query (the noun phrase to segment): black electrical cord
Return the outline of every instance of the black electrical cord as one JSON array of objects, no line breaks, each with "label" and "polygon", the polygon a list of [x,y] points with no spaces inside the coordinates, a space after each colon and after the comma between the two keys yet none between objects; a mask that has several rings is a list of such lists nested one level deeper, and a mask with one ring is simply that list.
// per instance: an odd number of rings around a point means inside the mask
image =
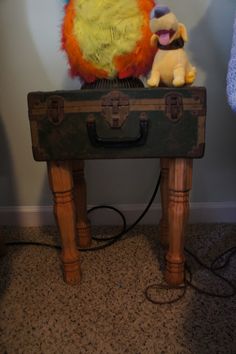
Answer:
[{"label": "black electrical cord", "polygon": [[109,241],[104,244],[100,246],[79,249],[83,252],[91,251],[95,251],[103,249],[108,247],[117,242],[121,240],[123,236],[133,229],[144,217],[150,208],[157,194],[160,185],[161,177],[161,173],[160,173],[153,193],[149,202],[144,210],[134,223],[129,226],[128,228],[126,225],[126,220],[122,212],[115,208],[110,206],[102,205],[94,207],[88,210],[88,214],[98,209],[107,208],[107,209],[111,209],[115,211],[122,217],[123,223],[123,228],[121,232],[116,235],[106,238],[102,238],[94,237],[93,235],[92,239],[98,241],[98,242],[105,241]]},{"label": "black electrical cord", "polygon": [[[109,209],[114,211],[119,214],[122,220],[123,224],[122,231],[116,235],[105,238],[101,238],[93,236],[92,235],[92,239],[98,242],[107,242],[99,246],[87,248],[78,248],[82,252],[86,252],[97,251],[108,247],[121,240],[123,236],[133,229],[143,218],[146,214],[150,208],[157,194],[160,185],[161,177],[160,173],[153,193],[149,202],[144,210],[134,223],[127,227],[126,219],[124,215],[121,211],[116,208],[112,206],[102,205],[93,207],[88,210],[88,214],[96,210],[101,209]],[[12,241],[6,243],[6,245],[19,246],[34,246],[32,245],[60,249],[61,249],[61,246],[57,245],[42,243],[30,241]]]},{"label": "black electrical cord", "polygon": [[[152,303],[156,305],[167,305],[172,304],[177,302],[185,296],[187,288],[186,284],[185,284],[178,286],[171,286],[167,284],[161,283],[156,283],[150,285],[146,288],[144,293],[147,300]],[[181,290],[181,294],[177,296],[170,300],[158,300],[160,296],[160,294],[163,290],[167,293],[171,290]],[[152,295],[153,290],[155,290],[158,292],[158,296],[154,295]]]},{"label": "black electrical cord", "polygon": [[[126,230],[127,226],[126,219],[123,213],[118,209],[112,206],[102,205],[98,206],[96,206],[89,209],[87,213],[91,213],[96,210],[103,209],[109,209],[114,211],[119,214],[121,218],[123,223],[123,227],[121,232],[123,232]],[[114,236],[106,237],[100,237],[92,236],[92,239],[98,242],[110,241],[115,239],[118,236],[116,235],[112,235]]]},{"label": "black electrical cord", "polygon": [[[188,249],[184,248],[186,253],[190,255],[202,268],[210,272],[216,277],[228,285],[231,290],[231,292],[227,294],[223,294],[208,291],[197,286],[193,282],[193,277],[191,269],[187,262],[185,264],[185,278],[183,283],[179,286],[171,286],[165,283],[158,283],[152,284],[147,287],[144,292],[146,299],[154,304],[159,305],[167,305],[172,304],[177,302],[184,297],[189,286],[196,291],[201,294],[209,297],[220,298],[224,299],[234,297],[236,294],[236,286],[230,281],[225,277],[217,273],[217,270],[222,270],[228,266],[232,257],[236,254],[236,247],[232,247],[221,254],[215,258],[212,262],[210,266],[205,264],[194,254]],[[160,292],[165,290],[167,295],[171,290],[180,291],[180,294],[169,300],[160,300]],[[216,266],[217,262],[218,262],[229,253],[229,255],[221,266]],[[152,295],[153,291],[158,291],[158,295]],[[189,279],[186,278],[188,273]]]},{"label": "black electrical cord", "polygon": [[[232,247],[221,254],[215,258],[212,262],[210,266],[207,265],[200,260],[196,255],[192,253],[189,249],[185,248],[185,252],[191,256],[200,266],[210,272],[217,278],[218,278],[227,284],[230,289],[231,287],[231,293],[227,294],[214,293],[198,287],[191,282],[187,280],[186,279],[186,284],[196,290],[200,293],[208,296],[222,298],[230,298],[236,295],[236,286],[230,281],[228,279],[217,273],[217,270],[222,270],[228,266],[233,255],[236,254],[236,247]],[[229,257],[226,260],[220,267],[218,267],[214,265],[228,253],[230,253]],[[190,274],[191,271],[189,265],[187,270]]]},{"label": "black electrical cord", "polygon": [[[163,283],[150,284],[145,290],[145,296],[147,300],[154,304],[163,305],[171,304],[175,303],[185,296],[188,286],[194,289],[199,293],[208,296],[222,298],[229,298],[236,295],[236,286],[230,281],[228,279],[217,273],[217,271],[224,269],[229,265],[231,259],[236,253],[236,247],[232,247],[213,260],[210,266],[208,266],[201,261],[196,255],[192,253],[189,249],[185,248],[185,252],[191,256],[201,267],[209,271],[228,285],[232,290],[230,294],[222,294],[210,292],[200,288],[193,284],[193,277],[191,269],[187,263],[185,265],[185,278],[183,284],[179,286],[173,286]],[[123,236],[133,229],[144,217],[150,208],[155,198],[160,185],[161,177],[161,173],[158,179],[152,196],[146,207],[136,221],[128,227],[126,221],[125,217],[121,211],[114,207],[105,205],[96,206],[88,210],[88,214],[99,209],[109,209],[119,213],[123,223],[122,231],[116,235],[105,238],[101,238],[93,236],[93,240],[100,242],[105,242],[102,245],[94,247],[80,249],[81,252],[97,251],[108,247],[121,240]],[[154,289],[159,292],[164,291],[168,292],[172,290],[181,291],[181,293],[172,299],[163,301],[156,298],[154,299],[151,293]],[[61,246],[36,242],[22,241],[6,242],[6,244],[16,246],[24,245],[49,247],[50,248],[61,249]],[[229,254],[224,263],[219,266],[215,265],[223,258],[228,254]],[[189,278],[187,280],[187,273]]]},{"label": "black electrical cord", "polygon": [[[236,246],[231,248],[230,248],[220,255],[213,260],[210,267],[214,270],[220,270],[226,267],[229,263],[231,259],[236,253]],[[220,266],[216,266],[215,264],[220,261],[220,259],[224,258],[226,254],[227,254],[230,253],[229,257],[225,259],[227,260]]]},{"label": "black electrical cord", "polygon": [[[93,236],[92,239],[98,242],[107,242],[99,246],[87,248],[78,248],[82,252],[86,252],[97,251],[108,247],[121,240],[123,236],[133,229],[143,218],[146,214],[150,208],[157,194],[160,185],[161,177],[161,173],[160,173],[153,193],[149,202],[144,210],[134,223],[127,227],[126,219],[124,215],[121,211],[116,208],[112,206],[102,205],[93,207],[88,210],[88,214],[96,210],[101,209],[109,209],[114,211],[119,214],[122,220],[123,224],[122,231],[116,235],[109,237],[105,238],[101,238]],[[12,242],[6,242],[7,245],[21,246],[22,245],[27,246],[27,245],[31,246],[33,245],[52,248],[61,249],[61,246],[30,241],[14,241]]]}]

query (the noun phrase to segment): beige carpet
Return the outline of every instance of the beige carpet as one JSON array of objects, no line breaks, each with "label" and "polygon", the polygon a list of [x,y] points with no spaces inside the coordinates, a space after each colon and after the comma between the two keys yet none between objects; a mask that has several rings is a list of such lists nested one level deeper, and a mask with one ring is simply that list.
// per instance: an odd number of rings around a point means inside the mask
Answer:
[{"label": "beige carpet", "polygon": [[[148,285],[162,280],[163,262],[164,253],[158,241],[157,226],[138,226],[124,240],[102,251],[81,254],[83,278],[79,287],[69,287],[63,282],[57,250],[35,246],[9,246],[7,255],[0,260],[0,354],[38,354],[101,353],[105,354],[120,353],[140,354],[191,353],[201,354],[220,353],[225,354],[236,353],[236,297],[225,299],[206,297],[189,288],[184,298],[172,305],[154,305],[145,298],[144,291]],[[185,245],[208,265],[213,258],[226,249],[236,245],[236,225],[211,224],[213,225],[189,225]],[[38,242],[58,243],[58,233],[54,227],[34,228],[17,228],[1,227],[0,232],[7,241],[16,240],[34,240]],[[187,261],[192,266],[195,284],[211,291],[231,292],[227,286],[197,265],[191,258],[187,256]],[[236,260],[234,257],[226,271],[220,272],[236,283]],[[93,233],[98,235],[114,233],[118,228],[94,228]],[[166,299],[167,295],[163,292],[161,299]],[[173,290],[171,296],[176,296],[177,292]]]}]

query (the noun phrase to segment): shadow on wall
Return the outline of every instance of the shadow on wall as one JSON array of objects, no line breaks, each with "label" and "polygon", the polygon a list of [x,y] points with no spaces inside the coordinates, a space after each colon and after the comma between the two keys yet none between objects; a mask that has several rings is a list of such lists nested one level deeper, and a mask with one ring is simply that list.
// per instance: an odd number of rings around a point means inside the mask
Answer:
[{"label": "shadow on wall", "polygon": [[[52,84],[42,63],[30,31],[28,27],[27,8],[27,2],[25,1],[14,3],[11,1],[1,3],[0,27],[1,35],[1,41],[0,45],[1,53],[1,66],[2,70],[1,77],[1,103],[3,115],[2,115],[0,131],[1,156],[5,156],[0,165],[1,177],[1,196],[0,194],[1,205],[5,205],[15,206],[25,204],[30,205],[39,193],[36,187],[39,181],[39,168],[34,168],[31,147],[30,131],[27,110],[27,93],[32,90],[47,90]],[[26,196],[27,199],[22,199],[21,195]],[[9,23],[14,24],[14,26],[9,26]],[[16,169],[18,174],[14,176]],[[11,142],[11,152],[9,147]],[[18,185],[18,191],[15,190]],[[19,220],[15,220],[17,224]]]},{"label": "shadow on wall", "polygon": [[[196,162],[197,182],[201,187],[200,191],[202,196],[209,193],[207,189],[215,190],[219,197],[219,186],[224,186],[226,187],[225,194],[229,193],[229,201],[231,196],[235,194],[235,190],[229,191],[225,185],[225,179],[230,176],[235,179],[232,175],[236,164],[236,154],[231,153],[235,150],[236,118],[231,112],[228,106],[226,96],[226,82],[227,66],[230,52],[234,15],[236,8],[235,1],[225,1],[222,7],[222,0],[212,0],[204,16],[197,25],[190,33],[190,43],[188,47],[193,54],[193,62],[206,73],[206,79],[205,83],[208,93],[208,110],[207,119],[206,152],[204,159]],[[228,337],[226,325],[224,330],[215,334],[213,324],[224,321],[227,323],[227,319],[223,310],[220,310],[220,301],[224,307],[223,301],[216,298],[207,298],[202,295],[202,300],[198,301],[193,293],[191,302],[186,306],[186,310],[184,315],[183,330],[185,337],[185,343],[192,353],[203,353],[218,352],[217,343],[224,343],[224,352],[230,353],[234,351],[232,345],[230,337],[228,342],[224,339]],[[198,269],[199,275],[199,282],[197,285],[201,286],[202,279],[208,279],[203,284],[210,284],[214,287],[214,281],[209,281],[208,277],[210,275],[201,269]],[[219,247],[224,244],[223,239],[217,241],[217,236],[215,242],[215,247]],[[195,241],[195,248],[191,250],[196,253],[199,246]],[[205,288],[206,290],[214,292],[214,288]],[[204,174],[208,174],[208,180],[204,179]],[[222,285],[221,294],[225,290]],[[225,169],[222,174],[220,167]],[[224,174],[226,178],[221,179]],[[210,247],[209,252],[214,249]]]},{"label": "shadow on wall", "polygon": [[[33,57],[32,64],[32,69],[35,74],[35,80],[33,80],[33,86],[29,91],[36,91],[40,90],[45,91],[49,91],[56,90],[61,88],[57,81],[55,72],[60,70],[60,55],[56,52],[59,51],[59,43],[55,38],[56,34],[55,17],[57,20],[58,7],[62,6],[62,4],[56,4],[53,2],[49,4],[45,27],[41,27],[41,19],[45,10],[45,5],[41,3],[36,4],[26,1],[23,9],[21,6],[22,15],[24,15],[26,19],[24,22],[27,33],[27,39],[30,43],[30,57]],[[34,194],[39,198],[34,200],[40,208],[40,213],[36,212],[36,220],[33,222],[37,225],[49,225],[54,223],[53,213],[50,213],[48,207],[52,205],[52,198],[47,177],[46,162],[36,162],[35,177],[38,178],[38,172],[40,168],[44,171],[43,175],[41,176],[40,185],[41,191]],[[33,160],[33,155],[30,145],[30,159]],[[60,73],[58,76],[58,81],[60,81]],[[51,15],[51,21],[47,18]],[[47,35],[47,39],[45,39],[45,35]]]},{"label": "shadow on wall", "polygon": [[[12,161],[11,153],[9,144],[2,119],[2,117],[0,114],[0,150],[1,154],[0,173],[0,208],[3,207],[6,211],[5,206],[18,205],[18,198]],[[0,308],[3,296],[10,283],[11,258],[6,255],[7,249],[4,245],[6,241],[4,231],[0,226],[0,239],[1,237],[0,247]],[[0,225],[6,225],[9,223],[9,214],[0,212]],[[18,222],[18,220],[15,221]]]},{"label": "shadow on wall", "polygon": [[[235,200],[236,196],[236,190],[230,190],[230,185],[233,185],[233,174],[235,170],[235,165],[236,158],[233,153],[235,146],[236,120],[228,105],[226,95],[226,81],[227,69],[231,46],[232,30],[235,8],[235,2],[231,0],[225,1],[223,10],[221,0],[212,0],[204,15],[197,24],[189,33],[190,41],[187,47],[192,55],[192,61],[196,66],[199,72],[203,71],[205,77],[203,83],[207,90],[207,108],[206,141],[206,149],[204,158],[194,163],[195,166],[194,171],[195,175],[194,180],[198,188],[193,188],[193,197],[194,201],[216,202],[227,200]],[[225,184],[225,179],[228,179],[228,185]],[[225,189],[218,187],[224,185]]]},{"label": "shadow on wall", "polygon": [[[18,204],[18,196],[12,159],[10,148],[4,125],[2,118],[0,115],[0,150],[2,158],[0,165],[0,181],[1,179],[0,188],[0,207],[4,207],[16,205]],[[7,220],[0,220],[0,225],[7,224]],[[0,213],[0,217],[3,218],[3,213]]]},{"label": "shadow on wall", "polygon": [[[0,213],[0,224],[10,225],[14,223],[19,225],[26,220],[21,220],[21,215],[17,213],[11,214],[13,207],[24,204],[26,201],[21,199],[21,195],[26,195],[28,200],[35,201],[39,191],[35,190],[35,186],[39,185],[39,176],[40,168],[34,168],[31,148],[29,122],[27,116],[27,92],[33,90],[46,90],[51,89],[52,85],[47,71],[42,62],[28,25],[28,20],[27,13],[29,2],[26,0],[20,2],[10,1],[0,1],[0,29],[1,35],[0,48],[1,56],[0,60],[1,66],[1,102],[0,125],[0,150],[1,154],[0,171],[0,207],[10,207],[10,212]],[[1,274],[5,273],[6,277],[0,277],[1,281],[0,288],[0,300],[11,279],[12,273],[11,271],[12,261],[18,251],[13,249],[6,257],[2,259],[3,264],[0,265]],[[43,187],[43,199],[46,199],[46,188]],[[5,233],[2,228],[0,237]],[[35,1],[35,8],[38,6]]]}]

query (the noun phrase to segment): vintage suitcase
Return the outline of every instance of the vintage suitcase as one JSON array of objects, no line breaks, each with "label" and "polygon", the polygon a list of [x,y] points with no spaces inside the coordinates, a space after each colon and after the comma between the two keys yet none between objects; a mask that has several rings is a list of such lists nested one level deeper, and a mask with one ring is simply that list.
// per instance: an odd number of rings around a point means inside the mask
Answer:
[{"label": "vintage suitcase", "polygon": [[111,89],[88,89],[73,91],[35,92],[29,93],[28,98],[29,115],[31,130],[33,153],[35,160],[41,161],[54,160],[99,159],[133,158],[176,157],[198,158],[203,157],[205,134],[206,100],[206,90],[202,87],[185,87],[183,88],[163,88],[149,89],[145,88]]}]

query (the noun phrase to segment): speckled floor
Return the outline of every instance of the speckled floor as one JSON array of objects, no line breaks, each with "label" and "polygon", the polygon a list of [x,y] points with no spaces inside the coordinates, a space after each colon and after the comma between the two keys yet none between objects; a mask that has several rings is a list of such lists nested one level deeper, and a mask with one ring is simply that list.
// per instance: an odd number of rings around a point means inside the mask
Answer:
[{"label": "speckled floor", "polygon": [[[158,241],[157,226],[138,226],[124,240],[102,251],[81,254],[83,277],[79,287],[69,287],[63,282],[57,250],[35,246],[26,247],[10,246],[6,256],[0,260],[0,354],[39,354],[65,354],[94,353],[111,354],[115,353],[146,354],[159,354],[192,353],[201,354],[220,353],[225,354],[236,353],[236,298],[222,299],[203,296],[189,288],[184,298],[175,304],[162,306],[152,304],[145,299],[144,290],[148,285],[162,280],[163,260],[163,251]],[[189,225],[185,245],[207,263],[224,250],[236,245],[236,225],[210,224],[212,225]],[[58,243],[58,233],[54,227],[34,228],[13,228],[1,227],[0,232],[8,240],[34,240],[38,242]],[[195,283],[210,290],[230,291],[187,256],[187,261],[192,266]],[[227,272],[223,273],[236,283],[236,258],[230,262]],[[97,235],[114,233],[117,228],[96,228],[92,231]]]}]

